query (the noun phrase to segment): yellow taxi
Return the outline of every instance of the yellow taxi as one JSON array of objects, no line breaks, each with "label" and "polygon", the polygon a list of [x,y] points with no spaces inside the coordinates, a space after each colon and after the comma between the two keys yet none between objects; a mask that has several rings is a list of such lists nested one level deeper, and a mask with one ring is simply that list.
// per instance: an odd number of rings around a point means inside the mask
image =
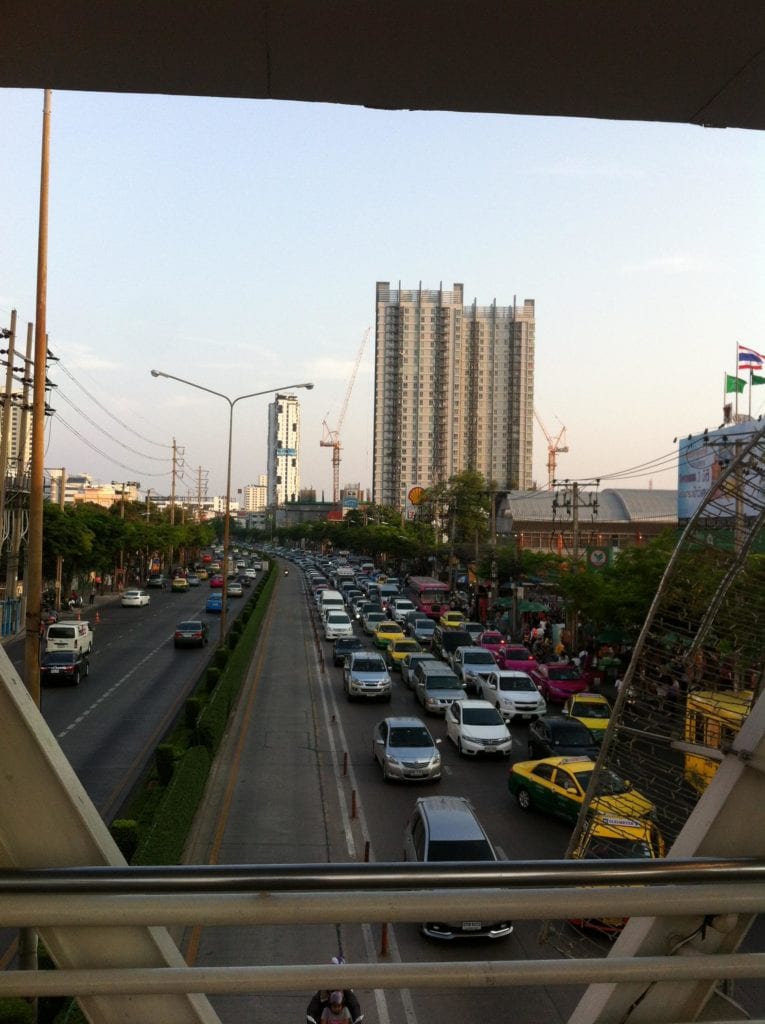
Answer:
[{"label": "yellow taxi", "polygon": [[[582,833],[571,857],[577,859],[653,859],[665,856],[666,849],[662,835],[656,825],[649,820],[609,815],[599,815],[586,820]],[[570,923],[576,926],[600,932],[613,937],[621,931],[627,919],[619,917],[597,917],[599,918],[570,919]]]},{"label": "yellow taxi", "polygon": [[580,720],[589,731],[596,743],[602,742],[603,737],[608,726],[611,714],[611,706],[606,698],[602,695],[588,692],[582,692],[571,696],[566,702],[563,708],[563,715]]},{"label": "yellow taxi", "polygon": [[445,628],[459,628],[465,620],[464,614],[462,612],[454,610],[446,610],[441,615],[439,619],[439,625]]},{"label": "yellow taxi", "polygon": [[[588,757],[551,757],[540,760],[518,762],[511,767],[508,778],[508,787],[523,811],[539,810],[572,822],[576,821],[596,763]],[[593,816],[615,815],[620,817],[643,819],[653,817],[655,806],[628,782],[607,769],[602,769],[599,776],[599,794],[590,804],[590,811]]]},{"label": "yellow taxi", "polygon": [[207,568],[200,568],[196,570],[198,578],[202,581],[207,581],[209,576]]},{"label": "yellow taxi", "polygon": [[406,637],[400,624],[392,620],[382,620],[376,627],[373,634],[373,642],[376,647],[383,649],[387,648],[391,642],[396,641],[405,640]]},{"label": "yellow taxi", "polygon": [[189,588],[188,580],[184,576],[180,576],[173,578],[170,589],[174,592],[186,592]]},{"label": "yellow taxi", "polygon": [[420,645],[416,640],[409,638],[391,640],[387,646],[386,656],[390,670],[401,671],[402,664],[407,655],[423,651]]}]

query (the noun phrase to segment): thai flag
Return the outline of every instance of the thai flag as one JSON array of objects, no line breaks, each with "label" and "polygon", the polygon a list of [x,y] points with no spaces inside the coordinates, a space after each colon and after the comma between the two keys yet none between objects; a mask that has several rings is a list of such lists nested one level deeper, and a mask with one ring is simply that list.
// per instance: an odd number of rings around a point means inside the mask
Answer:
[{"label": "thai flag", "polygon": [[738,370],[762,371],[765,362],[765,356],[752,349],[739,344],[738,347]]}]

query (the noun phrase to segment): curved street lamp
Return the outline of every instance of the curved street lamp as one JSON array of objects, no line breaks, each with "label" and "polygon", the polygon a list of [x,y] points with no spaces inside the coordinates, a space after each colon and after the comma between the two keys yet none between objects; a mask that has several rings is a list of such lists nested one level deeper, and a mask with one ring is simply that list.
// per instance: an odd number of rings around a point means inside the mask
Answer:
[{"label": "curved street lamp", "polygon": [[230,529],[229,524],[230,508],[233,417],[234,405],[245,399],[300,389],[313,390],[313,383],[302,383],[263,390],[238,396],[233,399],[222,393],[202,385],[156,369],[151,369],[150,373],[154,377],[164,377],[224,399],[229,405],[228,451],[223,546],[223,583],[219,643],[223,644],[225,640],[227,599],[228,595],[228,568]]}]

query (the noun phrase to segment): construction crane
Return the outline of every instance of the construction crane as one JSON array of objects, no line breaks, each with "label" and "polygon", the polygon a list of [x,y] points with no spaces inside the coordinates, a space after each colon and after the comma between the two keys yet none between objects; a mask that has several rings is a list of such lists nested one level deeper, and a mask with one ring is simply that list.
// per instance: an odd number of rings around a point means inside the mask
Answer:
[{"label": "construction crane", "polygon": [[371,331],[371,327],[367,327],[361,342],[347,387],[342,407],[334,430],[329,428],[326,418],[323,422],[323,435],[319,446],[332,448],[333,488],[333,503],[338,504],[340,500],[340,478],[341,444],[340,433],[348,406],[352,390],[368,337]]},{"label": "construction crane", "polygon": [[535,408],[534,415],[547,441],[547,450],[548,490],[552,490],[556,474],[557,453],[568,453],[569,449],[566,440],[566,427],[561,424],[561,430],[554,439],[549,433]]}]

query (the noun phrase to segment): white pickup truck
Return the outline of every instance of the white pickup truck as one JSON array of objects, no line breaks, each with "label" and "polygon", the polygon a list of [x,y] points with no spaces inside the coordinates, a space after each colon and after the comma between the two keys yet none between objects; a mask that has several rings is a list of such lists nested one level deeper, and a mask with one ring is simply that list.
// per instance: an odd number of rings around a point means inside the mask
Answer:
[{"label": "white pickup truck", "polygon": [[93,631],[89,622],[84,620],[71,622],[59,622],[48,626],[45,635],[45,652],[64,650],[77,650],[86,656],[90,655],[93,645]]}]

